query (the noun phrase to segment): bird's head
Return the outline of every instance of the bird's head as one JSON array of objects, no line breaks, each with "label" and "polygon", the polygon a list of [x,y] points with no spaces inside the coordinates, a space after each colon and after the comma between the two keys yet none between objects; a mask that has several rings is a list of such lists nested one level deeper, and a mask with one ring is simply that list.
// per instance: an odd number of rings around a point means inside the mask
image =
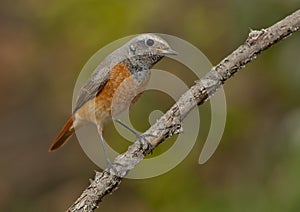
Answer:
[{"label": "bird's head", "polygon": [[156,63],[165,56],[170,55],[175,55],[178,53],[170,47],[170,46],[164,39],[157,35],[148,33],[150,34],[142,34],[135,37],[128,42],[129,59],[132,64],[135,64],[144,66],[147,68],[149,68]]}]

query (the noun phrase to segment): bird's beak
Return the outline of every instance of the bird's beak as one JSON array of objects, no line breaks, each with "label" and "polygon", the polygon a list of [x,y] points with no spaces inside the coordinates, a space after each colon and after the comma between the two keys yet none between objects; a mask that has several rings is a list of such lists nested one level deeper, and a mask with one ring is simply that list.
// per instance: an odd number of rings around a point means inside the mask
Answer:
[{"label": "bird's beak", "polygon": [[179,55],[177,54],[179,53],[174,50],[170,48],[166,49],[160,49],[159,51],[164,55]]}]

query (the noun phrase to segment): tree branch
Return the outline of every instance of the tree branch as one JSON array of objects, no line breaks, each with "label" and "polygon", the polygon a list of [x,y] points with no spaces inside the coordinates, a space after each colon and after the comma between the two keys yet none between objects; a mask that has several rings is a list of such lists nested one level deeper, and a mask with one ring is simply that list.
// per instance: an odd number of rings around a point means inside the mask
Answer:
[{"label": "tree branch", "polygon": [[256,58],[256,56],[277,42],[282,40],[300,29],[300,10],[297,11],[267,29],[258,30],[251,30],[245,43],[238,48],[214,67],[202,78],[198,81],[186,92],[179,99],[159,120],[146,131],[143,135],[153,135],[156,137],[147,137],[148,143],[138,140],[128,148],[128,151],[118,156],[113,163],[113,167],[102,172],[96,172],[95,178],[79,197],[67,211],[93,211],[98,205],[104,196],[116,190],[121,182],[121,179],[143,159],[147,155],[153,151],[153,149],[167,138],[182,132],[182,121],[194,107],[201,104],[214,94],[221,85],[249,62]]}]

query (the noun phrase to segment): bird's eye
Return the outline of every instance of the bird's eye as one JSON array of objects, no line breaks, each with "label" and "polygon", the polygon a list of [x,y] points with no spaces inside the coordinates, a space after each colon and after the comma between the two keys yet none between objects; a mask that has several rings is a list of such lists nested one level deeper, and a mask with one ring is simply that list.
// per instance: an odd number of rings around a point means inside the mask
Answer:
[{"label": "bird's eye", "polygon": [[130,45],[129,48],[132,52],[135,52],[136,50],[134,46],[135,45]]},{"label": "bird's eye", "polygon": [[148,39],[146,42],[147,45],[149,46],[153,46],[154,42],[154,40],[152,39]]}]

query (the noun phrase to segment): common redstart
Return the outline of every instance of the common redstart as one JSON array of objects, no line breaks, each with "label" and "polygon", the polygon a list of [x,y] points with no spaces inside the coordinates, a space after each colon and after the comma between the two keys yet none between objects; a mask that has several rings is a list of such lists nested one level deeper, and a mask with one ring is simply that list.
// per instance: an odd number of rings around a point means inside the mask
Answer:
[{"label": "common redstart", "polygon": [[86,122],[90,122],[96,125],[98,130],[105,154],[104,141],[102,134],[103,124],[125,110],[129,102],[140,93],[142,93],[150,78],[150,71],[151,67],[167,55],[175,55],[177,54],[163,38],[153,34],[142,34],[135,37],[109,55],[98,65],[80,91],[72,114],[50,147],[49,151],[53,151],[64,145],[79,127],[83,126]]}]

